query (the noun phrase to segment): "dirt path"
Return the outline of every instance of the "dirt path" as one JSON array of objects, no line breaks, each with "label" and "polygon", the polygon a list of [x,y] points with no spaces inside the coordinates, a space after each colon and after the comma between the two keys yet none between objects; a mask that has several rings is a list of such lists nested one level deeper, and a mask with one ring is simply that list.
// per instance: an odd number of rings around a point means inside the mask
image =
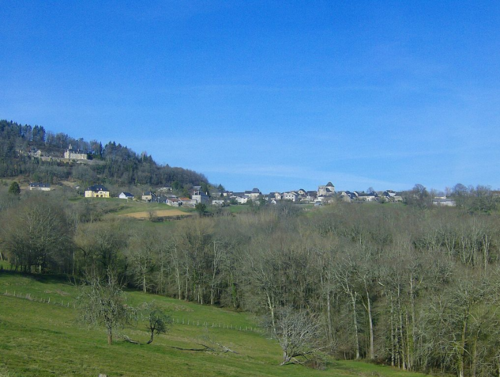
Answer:
[{"label": "dirt path", "polygon": [[[170,217],[187,216],[191,216],[192,214],[193,213],[188,213],[175,209],[171,209],[173,210],[157,210],[153,211],[157,217]],[[150,215],[148,211],[143,211],[145,212],[137,212],[128,214],[120,215],[122,216],[134,218],[139,219],[145,219],[149,218]]]}]

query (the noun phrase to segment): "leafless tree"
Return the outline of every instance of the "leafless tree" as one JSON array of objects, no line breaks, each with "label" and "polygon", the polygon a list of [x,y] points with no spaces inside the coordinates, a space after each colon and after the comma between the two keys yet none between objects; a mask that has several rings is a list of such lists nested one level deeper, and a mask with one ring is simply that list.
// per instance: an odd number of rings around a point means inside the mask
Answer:
[{"label": "leafless tree", "polygon": [[132,312],[131,308],[126,306],[124,295],[115,275],[109,269],[106,278],[102,280],[98,275],[90,276],[86,283],[82,288],[81,294],[79,297],[81,318],[85,323],[95,326],[101,325],[105,327],[107,335],[108,344],[111,345],[113,341],[113,334],[115,330],[120,328],[129,321]]},{"label": "leafless tree", "polygon": [[72,240],[73,230],[68,221],[61,205],[45,196],[36,195],[24,200],[16,207],[5,212],[1,230],[4,248],[10,258],[13,265],[21,267],[24,271],[29,272],[34,267],[40,272],[49,267],[68,272],[73,247]]},{"label": "leafless tree", "polygon": [[298,357],[307,357],[320,349],[319,339],[320,327],[317,318],[304,310],[295,310],[288,306],[283,308],[279,309],[277,315],[275,336],[283,351],[283,359],[281,365],[293,362],[299,362]]}]

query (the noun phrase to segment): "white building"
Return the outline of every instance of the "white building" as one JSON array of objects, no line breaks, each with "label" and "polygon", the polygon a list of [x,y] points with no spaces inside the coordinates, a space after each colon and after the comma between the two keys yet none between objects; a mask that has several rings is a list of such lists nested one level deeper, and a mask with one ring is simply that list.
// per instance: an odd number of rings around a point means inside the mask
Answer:
[{"label": "white building", "polygon": [[30,191],[36,190],[41,191],[51,191],[51,189],[50,184],[42,183],[30,183],[29,188]]},{"label": "white building", "polygon": [[88,155],[85,153],[75,153],[72,151],[72,147],[70,144],[69,147],[64,153],[64,157],[65,159],[80,160],[86,160],[88,159]]},{"label": "white building", "polygon": [[192,196],[192,200],[197,202],[196,203],[196,204],[201,203],[209,203],[209,198],[204,192],[200,191],[195,191]]},{"label": "white building", "polygon": [[133,199],[134,197],[134,195],[128,192],[121,192],[118,197],[120,199]]}]

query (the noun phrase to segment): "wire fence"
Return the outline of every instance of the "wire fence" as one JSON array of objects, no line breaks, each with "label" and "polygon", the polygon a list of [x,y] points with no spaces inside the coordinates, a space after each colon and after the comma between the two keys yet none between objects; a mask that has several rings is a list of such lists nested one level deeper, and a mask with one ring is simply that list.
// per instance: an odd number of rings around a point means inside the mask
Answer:
[{"label": "wire fence", "polygon": [[[178,325],[202,327],[222,329],[263,334],[267,331],[258,327],[229,324],[225,323],[195,320],[188,318],[172,316],[173,323]],[[77,305],[75,302],[61,300],[50,298],[38,298],[33,296],[29,293],[9,292],[6,290],[3,295],[6,296],[41,303],[76,309]]]}]

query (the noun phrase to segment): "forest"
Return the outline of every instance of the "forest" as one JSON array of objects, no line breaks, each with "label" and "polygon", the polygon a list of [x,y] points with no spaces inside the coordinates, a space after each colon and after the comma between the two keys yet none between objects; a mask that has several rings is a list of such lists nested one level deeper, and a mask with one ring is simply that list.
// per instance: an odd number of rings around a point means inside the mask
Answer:
[{"label": "forest", "polygon": [[235,215],[227,212],[158,224],[142,221],[95,216],[103,202],[96,200],[62,200],[52,193],[12,195],[5,190],[0,193],[1,239],[1,257],[8,260],[16,270],[32,274],[59,273],[74,277],[105,276],[112,271],[128,288],[194,302],[252,312],[262,318],[262,324],[275,334],[290,358],[303,352],[291,349],[297,327],[310,329],[307,352],[321,352],[343,359],[366,359],[408,370],[430,373],[448,373],[460,376],[491,376],[500,374],[500,332],[498,307],[500,298],[499,217],[497,211],[471,211],[462,206],[454,208],[430,207],[408,204],[351,204],[339,202],[319,208],[307,208],[289,203],[266,206],[252,206],[251,210]]},{"label": "forest", "polygon": [[[200,185],[208,182],[204,175],[188,169],[157,164],[150,155],[144,152],[139,155],[127,147],[115,142],[109,142],[103,146],[101,142],[95,140],[86,141],[81,138],[75,139],[63,133],[55,134],[46,130],[41,126],[22,125],[11,121],[0,120],[0,177],[14,177],[23,176],[31,182],[40,182],[55,184],[61,181],[70,179],[80,182],[85,186],[100,183],[122,185],[174,186],[180,188],[186,185]],[[39,158],[30,156],[30,152],[41,150],[47,156],[61,158],[70,145],[76,151],[87,154],[89,159],[97,163],[79,164],[57,161],[43,161]]]}]

